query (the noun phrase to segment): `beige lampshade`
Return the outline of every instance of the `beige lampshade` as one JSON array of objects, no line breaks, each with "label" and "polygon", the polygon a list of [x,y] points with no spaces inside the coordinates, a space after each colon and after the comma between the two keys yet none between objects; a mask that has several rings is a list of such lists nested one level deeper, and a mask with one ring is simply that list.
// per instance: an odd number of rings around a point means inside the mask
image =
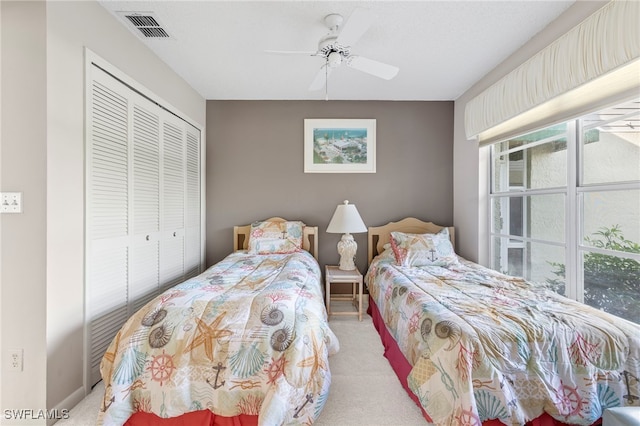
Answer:
[{"label": "beige lampshade", "polygon": [[338,205],[331,219],[326,232],[329,233],[355,233],[366,232],[367,229],[355,205],[349,203],[346,199],[342,205]]}]

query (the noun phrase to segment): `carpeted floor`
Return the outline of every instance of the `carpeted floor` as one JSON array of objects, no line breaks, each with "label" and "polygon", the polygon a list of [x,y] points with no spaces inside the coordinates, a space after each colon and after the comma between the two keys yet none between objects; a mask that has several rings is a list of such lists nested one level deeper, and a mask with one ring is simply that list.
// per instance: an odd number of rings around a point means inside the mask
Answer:
[{"label": "carpeted floor", "polygon": [[[428,424],[421,414],[420,410],[405,392],[383,354],[383,346],[369,316],[364,313],[362,322],[357,321],[357,317],[333,316],[329,324],[340,341],[340,351],[330,358],[332,381],[329,397],[323,411],[314,426],[424,426]],[[55,426],[87,426],[95,424],[104,388],[100,382],[89,395],[71,411],[68,419],[57,422]],[[342,309],[338,302],[333,302],[332,309]]]}]

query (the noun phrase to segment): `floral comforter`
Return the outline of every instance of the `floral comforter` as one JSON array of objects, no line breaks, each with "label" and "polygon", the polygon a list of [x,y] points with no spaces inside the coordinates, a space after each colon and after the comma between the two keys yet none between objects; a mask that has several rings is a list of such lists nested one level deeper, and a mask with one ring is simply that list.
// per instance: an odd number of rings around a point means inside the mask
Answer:
[{"label": "floral comforter", "polygon": [[200,275],[170,289],[157,297],[130,318],[117,335],[105,354],[101,364],[101,373],[105,383],[105,396],[97,424],[121,425],[136,411],[150,412],[162,417],[175,417],[187,412],[209,409],[218,415],[230,417],[242,414],[257,415],[261,425],[271,425],[312,423],[320,413],[327,398],[331,379],[328,356],[338,351],[338,340],[328,326],[322,291],[320,270],[317,261],[307,252],[272,255],[252,255],[237,251]]},{"label": "floral comforter", "polygon": [[371,296],[378,307],[386,325],[412,368],[407,380],[409,387],[418,398],[425,411],[437,425],[479,424],[483,420],[497,419],[507,425],[522,425],[546,412],[561,422],[578,425],[590,425],[601,417],[604,409],[613,406],[640,405],[640,326],[561,296],[544,287],[531,284],[519,278],[510,277],[460,258],[460,265],[447,269],[435,266],[419,267],[401,267],[396,265],[392,256],[385,252],[373,261],[365,279]]}]

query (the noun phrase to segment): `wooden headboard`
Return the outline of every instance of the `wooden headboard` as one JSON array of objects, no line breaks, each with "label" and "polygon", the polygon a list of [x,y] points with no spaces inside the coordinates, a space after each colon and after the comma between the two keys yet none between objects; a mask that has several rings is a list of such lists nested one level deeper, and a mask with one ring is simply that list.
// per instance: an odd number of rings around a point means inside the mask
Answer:
[{"label": "wooden headboard", "polygon": [[[388,224],[377,227],[368,227],[368,263],[369,265],[374,257],[383,251],[384,245],[390,242],[390,233],[394,231],[417,234],[436,233],[445,228],[430,222],[425,222],[415,218],[409,217],[396,222],[389,222]],[[455,249],[455,235],[454,227],[448,227],[451,242]]]},{"label": "wooden headboard", "polygon": [[[318,243],[317,239],[318,231],[318,227],[305,226],[303,228],[303,249],[310,252],[318,260]],[[248,247],[249,236],[251,229],[251,224],[247,225],[239,226],[234,226],[234,246],[233,248],[234,252],[240,250],[246,250]],[[265,220],[265,221],[280,222],[284,222],[288,220],[278,217],[273,217]]]}]

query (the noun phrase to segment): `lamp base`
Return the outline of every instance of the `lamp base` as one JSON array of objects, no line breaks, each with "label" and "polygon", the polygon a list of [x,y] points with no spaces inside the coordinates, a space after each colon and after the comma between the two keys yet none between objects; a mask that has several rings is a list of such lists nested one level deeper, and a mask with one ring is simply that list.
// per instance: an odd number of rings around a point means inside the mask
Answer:
[{"label": "lamp base", "polygon": [[357,249],[357,244],[353,238],[352,234],[346,233],[342,237],[337,246],[338,253],[340,254],[340,262],[338,268],[341,270],[351,271],[356,269],[354,261],[356,255]]}]

